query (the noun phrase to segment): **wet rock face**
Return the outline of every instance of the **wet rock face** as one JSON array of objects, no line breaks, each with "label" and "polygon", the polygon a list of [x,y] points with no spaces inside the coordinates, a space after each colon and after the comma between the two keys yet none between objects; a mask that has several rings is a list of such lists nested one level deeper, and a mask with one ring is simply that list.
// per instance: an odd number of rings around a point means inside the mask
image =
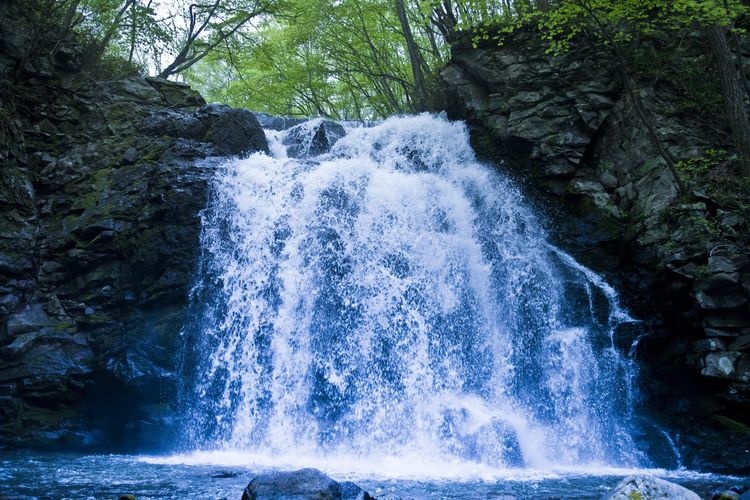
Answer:
[{"label": "wet rock face", "polygon": [[705,376],[714,377],[746,384],[750,382],[750,337],[747,283],[750,277],[743,274],[748,266],[748,256],[743,249],[730,245],[718,245],[711,249],[708,259],[707,270],[693,282],[693,294],[703,314],[704,330],[708,338],[694,342],[691,352],[698,355],[693,358],[694,366]]},{"label": "wet rock face", "polygon": [[[531,35],[522,32],[499,47],[457,43],[452,49],[452,60],[441,73],[449,115],[468,121],[476,151],[519,179],[548,218],[553,240],[587,265],[604,274],[621,291],[630,310],[653,325],[651,335],[641,340],[639,354],[644,363],[649,402],[655,410],[675,415],[675,426],[702,420],[704,436],[728,431],[726,420],[750,427],[750,353],[748,337],[750,330],[750,199],[720,199],[700,185],[681,195],[676,180],[656,148],[630,97],[622,88],[614,64],[587,49],[579,48],[560,56],[547,55],[545,46]],[[699,157],[711,148],[731,149],[728,133],[708,116],[687,112],[673,87],[646,82],[637,90],[664,146],[679,161]],[[746,451],[735,446],[735,468],[750,467]],[[707,451],[695,443],[685,444],[688,460]],[[715,467],[732,469],[730,458]]]},{"label": "wet rock face", "polygon": [[[156,79],[132,78],[120,81],[90,82],[58,66],[53,54],[48,62],[27,61],[29,68],[19,74],[12,50],[0,60],[2,101],[15,103],[12,114],[5,107],[0,137],[3,167],[0,171],[0,418],[0,446],[88,447],[117,446],[135,448],[162,444],[153,440],[167,440],[176,388],[178,339],[197,253],[200,225],[199,214],[207,198],[207,180],[223,155],[243,155],[268,149],[262,129],[251,112],[206,104],[200,95],[185,85]],[[38,67],[48,68],[52,77],[38,74]],[[7,14],[12,3],[0,7],[0,17]]]}]

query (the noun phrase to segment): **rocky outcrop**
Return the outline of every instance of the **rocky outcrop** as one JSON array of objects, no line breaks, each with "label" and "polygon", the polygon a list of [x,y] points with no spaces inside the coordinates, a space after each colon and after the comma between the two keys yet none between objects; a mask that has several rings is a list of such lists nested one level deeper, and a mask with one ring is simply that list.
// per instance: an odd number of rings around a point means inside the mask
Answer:
[{"label": "rocky outcrop", "polygon": [[[671,414],[679,411],[678,426],[700,421],[701,433],[709,429],[720,438],[730,426],[734,432],[750,424],[750,350],[747,336],[750,331],[750,196],[740,185],[750,180],[733,177],[731,163],[724,159],[732,147],[729,133],[710,115],[696,113],[685,106],[686,97],[666,81],[657,86],[645,81],[637,91],[661,141],[678,162],[679,173],[688,190],[681,194],[677,180],[660,155],[628,93],[623,90],[613,64],[592,50],[579,47],[564,55],[552,56],[532,33],[518,33],[499,46],[456,43],[451,61],[441,74],[450,116],[468,120],[475,146],[481,155],[501,165],[526,186],[543,213],[548,214],[552,237],[584,263],[607,276],[623,293],[630,309],[646,321],[649,335],[639,342],[651,408]],[[728,468],[750,469],[750,452],[733,445],[716,447],[735,457],[721,461]],[[699,445],[683,443],[689,455],[697,458],[704,451]],[[689,55],[692,65],[702,54],[698,51]],[[683,428],[683,435],[696,433]]]},{"label": "rocky outcrop", "polygon": [[15,2],[0,4],[2,58],[0,62],[0,86],[3,120],[0,129],[0,275],[0,446],[120,446],[126,448],[160,444],[149,440],[169,439],[167,430],[176,387],[178,340],[193,268],[197,255],[201,211],[208,193],[208,179],[220,156],[241,155],[268,148],[261,128],[251,112],[206,104],[200,95],[183,84],[148,78],[87,82],[75,60],[76,49],[63,46],[30,58],[21,51],[25,38],[23,14]]},{"label": "rocky outcrop", "polygon": [[272,472],[259,475],[252,479],[242,494],[242,500],[300,499],[341,500],[373,500],[372,496],[352,482],[337,482],[317,469],[308,468],[296,471]]}]

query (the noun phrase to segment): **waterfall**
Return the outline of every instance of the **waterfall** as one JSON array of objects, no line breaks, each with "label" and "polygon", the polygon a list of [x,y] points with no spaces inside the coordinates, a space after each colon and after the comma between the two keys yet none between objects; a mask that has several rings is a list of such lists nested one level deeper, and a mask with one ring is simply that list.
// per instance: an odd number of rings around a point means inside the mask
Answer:
[{"label": "waterfall", "polygon": [[[331,148],[310,148],[319,120],[282,132],[270,132],[273,156],[258,154],[228,161],[214,177],[210,201],[203,215],[201,268],[191,298],[191,318],[185,328],[187,385],[182,396],[188,407],[186,435],[192,448],[245,450],[281,456],[298,453],[355,457],[417,457],[485,464],[494,467],[562,467],[588,464],[639,465],[639,455],[631,439],[634,363],[615,347],[617,326],[634,321],[619,306],[616,293],[603,279],[548,242],[546,232],[512,182],[475,159],[464,124],[425,114],[391,119],[371,126],[348,126]],[[294,145],[296,158],[288,157],[284,141],[307,134],[310,138]]]}]

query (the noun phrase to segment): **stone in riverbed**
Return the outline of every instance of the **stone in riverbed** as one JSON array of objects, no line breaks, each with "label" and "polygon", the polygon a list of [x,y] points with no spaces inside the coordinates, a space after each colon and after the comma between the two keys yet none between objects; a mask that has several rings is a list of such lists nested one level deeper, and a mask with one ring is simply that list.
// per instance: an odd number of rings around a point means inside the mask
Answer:
[{"label": "stone in riverbed", "polygon": [[659,478],[646,476],[628,476],[615,486],[609,493],[602,497],[603,500],[630,500],[637,499],[646,500],[651,499],[700,500],[700,497],[695,493],[681,486]]},{"label": "stone in riverbed", "polygon": [[242,500],[372,500],[373,497],[353,483],[349,482],[338,483],[317,469],[308,468],[295,471],[273,472],[261,474],[252,479],[243,492]]}]

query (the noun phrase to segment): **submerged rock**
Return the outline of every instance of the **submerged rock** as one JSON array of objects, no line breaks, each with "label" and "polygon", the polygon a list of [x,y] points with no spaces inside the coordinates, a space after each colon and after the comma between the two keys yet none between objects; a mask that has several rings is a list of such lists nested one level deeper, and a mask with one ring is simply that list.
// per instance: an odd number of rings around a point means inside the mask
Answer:
[{"label": "submerged rock", "polygon": [[349,482],[337,482],[317,469],[309,468],[296,471],[272,472],[259,475],[252,479],[243,492],[242,500],[373,500],[373,497],[353,483]]},{"label": "submerged rock", "polygon": [[700,500],[700,497],[692,491],[679,485],[659,478],[647,476],[628,476],[619,483],[607,494],[601,499],[606,500],[639,500],[662,499],[689,500]]}]

